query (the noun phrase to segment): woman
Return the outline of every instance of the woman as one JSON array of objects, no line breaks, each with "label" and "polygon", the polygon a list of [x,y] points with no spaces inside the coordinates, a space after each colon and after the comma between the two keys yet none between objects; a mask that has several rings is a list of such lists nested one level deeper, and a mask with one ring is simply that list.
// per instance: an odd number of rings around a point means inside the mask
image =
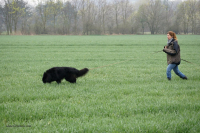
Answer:
[{"label": "woman", "polygon": [[168,41],[167,45],[163,47],[165,48],[163,50],[167,55],[167,64],[168,62],[167,72],[166,72],[168,80],[171,80],[171,72],[172,68],[173,70],[180,78],[188,80],[187,79],[187,78],[184,74],[179,71],[178,66],[179,65],[181,60],[180,57],[180,46],[178,44],[177,38],[175,33],[173,31],[169,31],[167,35]]}]

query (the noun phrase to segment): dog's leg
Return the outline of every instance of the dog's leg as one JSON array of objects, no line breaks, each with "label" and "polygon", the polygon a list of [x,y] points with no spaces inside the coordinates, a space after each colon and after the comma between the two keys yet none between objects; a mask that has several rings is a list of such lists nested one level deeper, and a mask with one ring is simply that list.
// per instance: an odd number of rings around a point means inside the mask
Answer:
[{"label": "dog's leg", "polygon": [[59,84],[61,83],[61,80],[59,80],[55,81]]},{"label": "dog's leg", "polygon": [[71,83],[76,83],[76,76],[74,75],[69,76],[71,77],[65,78],[67,82],[68,81]]},{"label": "dog's leg", "polygon": [[76,78],[73,78],[72,80],[71,78],[69,82],[72,83],[76,83]]},{"label": "dog's leg", "polygon": [[76,83],[76,78],[69,78],[71,79],[67,79],[65,80],[71,83]]}]

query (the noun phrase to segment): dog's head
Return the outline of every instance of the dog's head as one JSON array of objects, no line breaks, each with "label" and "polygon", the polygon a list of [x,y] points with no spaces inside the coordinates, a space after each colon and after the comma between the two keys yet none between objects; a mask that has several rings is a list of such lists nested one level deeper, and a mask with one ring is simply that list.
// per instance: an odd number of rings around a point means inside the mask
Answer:
[{"label": "dog's head", "polygon": [[44,71],[43,78],[42,79],[43,83],[50,83],[51,81],[51,75],[45,72]]}]

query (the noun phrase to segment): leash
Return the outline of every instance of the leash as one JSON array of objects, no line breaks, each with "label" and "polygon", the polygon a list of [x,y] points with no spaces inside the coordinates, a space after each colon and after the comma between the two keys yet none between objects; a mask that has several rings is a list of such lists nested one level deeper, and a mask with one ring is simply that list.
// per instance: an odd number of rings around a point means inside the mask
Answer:
[{"label": "leash", "polygon": [[183,59],[180,59],[188,63],[198,65],[196,64]]},{"label": "leash", "polygon": [[90,70],[92,70],[105,67],[110,66],[117,64],[124,63],[122,62],[127,62],[131,60],[132,60],[134,59],[130,59],[128,60],[119,62],[106,65],[102,66],[89,69]]},{"label": "leash", "polygon": [[[106,67],[111,66],[125,62],[127,62],[132,60],[134,59],[130,59],[128,60],[122,61],[110,64],[102,66],[89,69],[90,70],[92,70]],[[199,67],[199,65],[188,61],[184,59],[180,59],[188,63],[198,65]],[[156,53],[163,52],[163,50],[159,51],[155,51],[154,54]]]},{"label": "leash", "polygon": [[[191,62],[184,59],[180,59],[188,63],[198,65],[199,67],[199,65]],[[163,51],[163,50],[159,51],[155,51],[154,53],[164,52]]]},{"label": "leash", "polygon": [[155,54],[156,53],[163,52],[163,50],[159,51],[152,52]]}]

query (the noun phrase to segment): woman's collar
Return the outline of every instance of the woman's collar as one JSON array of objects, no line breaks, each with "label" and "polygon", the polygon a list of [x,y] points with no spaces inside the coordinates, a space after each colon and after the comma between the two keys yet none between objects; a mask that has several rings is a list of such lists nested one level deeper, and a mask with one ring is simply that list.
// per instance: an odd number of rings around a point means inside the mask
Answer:
[{"label": "woman's collar", "polygon": [[168,43],[172,42],[173,40],[173,39],[172,37],[169,41],[168,39]]}]

